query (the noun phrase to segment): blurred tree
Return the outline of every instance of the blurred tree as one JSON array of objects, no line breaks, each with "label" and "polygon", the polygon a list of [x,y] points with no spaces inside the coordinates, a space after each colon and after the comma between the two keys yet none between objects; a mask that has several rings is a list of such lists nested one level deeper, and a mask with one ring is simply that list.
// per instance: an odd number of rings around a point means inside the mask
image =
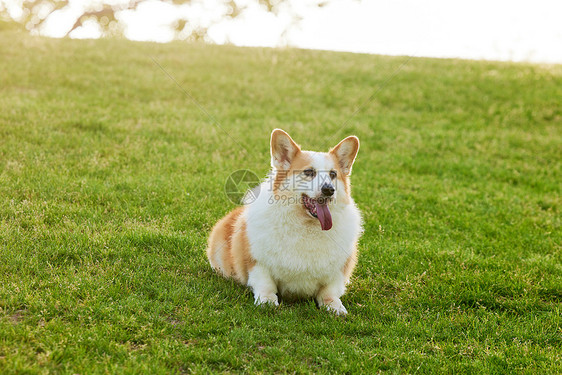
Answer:
[{"label": "blurred tree", "polygon": [[[292,21],[287,24],[287,28],[294,27],[302,18],[300,14],[304,9],[321,7],[326,4],[326,0],[69,0],[0,0],[0,18],[18,22],[33,34],[43,34],[48,24],[56,23],[59,31],[57,35],[50,36],[66,36],[89,23],[98,25],[101,36],[109,36],[124,35],[124,15],[136,12],[142,4],[155,3],[164,4],[177,10],[175,19],[168,26],[175,31],[175,39],[207,40],[209,28],[215,24],[243,16],[248,9],[258,7],[263,11],[278,16],[282,13],[285,17],[289,16]],[[204,21],[201,17],[201,9],[205,10],[209,16]],[[187,9],[198,9],[198,12],[192,12]]]}]

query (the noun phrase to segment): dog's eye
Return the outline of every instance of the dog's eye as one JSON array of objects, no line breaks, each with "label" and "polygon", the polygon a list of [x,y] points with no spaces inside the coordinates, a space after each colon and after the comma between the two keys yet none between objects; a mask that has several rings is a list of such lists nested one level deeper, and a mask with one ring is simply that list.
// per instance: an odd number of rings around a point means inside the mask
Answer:
[{"label": "dog's eye", "polygon": [[306,169],[302,172],[306,175],[304,176],[311,177],[315,177],[316,173],[316,171],[314,169],[310,168]]},{"label": "dog's eye", "polygon": [[337,172],[333,170],[329,173],[331,179],[335,179],[337,176]]}]

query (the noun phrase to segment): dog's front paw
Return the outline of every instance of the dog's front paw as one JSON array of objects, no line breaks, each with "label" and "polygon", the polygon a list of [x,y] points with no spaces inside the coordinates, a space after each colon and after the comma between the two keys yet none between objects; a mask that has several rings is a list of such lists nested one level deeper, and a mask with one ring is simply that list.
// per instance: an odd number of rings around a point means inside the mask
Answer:
[{"label": "dog's front paw", "polygon": [[348,314],[348,313],[344,305],[340,302],[339,306],[326,305],[327,309],[327,310],[339,316],[344,316]]},{"label": "dog's front paw", "polygon": [[273,294],[274,295],[256,295],[255,298],[255,305],[266,305],[279,306],[278,298],[277,295]]},{"label": "dog's front paw", "polygon": [[319,305],[324,307],[325,308],[330,312],[334,313],[336,315],[340,316],[344,316],[348,313],[345,307],[342,303],[340,299],[338,298],[330,299],[332,298],[325,298],[320,300],[319,301]]}]

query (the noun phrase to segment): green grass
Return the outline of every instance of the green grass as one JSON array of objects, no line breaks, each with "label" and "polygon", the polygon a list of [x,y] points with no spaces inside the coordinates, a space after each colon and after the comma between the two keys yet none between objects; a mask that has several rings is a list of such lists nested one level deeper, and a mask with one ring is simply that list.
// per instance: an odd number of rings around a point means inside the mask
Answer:
[{"label": "green grass", "polygon": [[[178,43],[164,45],[113,40],[82,41],[34,38],[7,29],[0,34],[0,373],[205,373],[209,372],[470,373],[562,373],[562,235],[561,224],[562,66],[413,58],[355,117],[349,117],[407,58],[282,49],[257,49]],[[279,308],[256,308],[249,290],[212,273],[205,256],[206,239],[213,224],[234,206],[224,194],[224,181],[233,170],[247,168],[264,177],[268,169],[268,136],[274,127],[285,128],[305,149],[326,149],[348,134],[356,134],[363,142],[354,169],[353,194],[366,219],[358,267],[343,301],[350,316],[338,318],[316,308],[312,301],[282,304]],[[217,120],[230,138],[153,63],[152,56]]]}]

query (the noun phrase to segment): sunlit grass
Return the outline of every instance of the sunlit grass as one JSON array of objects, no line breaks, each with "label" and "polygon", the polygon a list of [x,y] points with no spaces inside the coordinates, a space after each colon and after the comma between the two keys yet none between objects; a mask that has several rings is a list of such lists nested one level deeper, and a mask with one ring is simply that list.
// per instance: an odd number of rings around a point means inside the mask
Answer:
[{"label": "sunlit grass", "polygon": [[[110,40],[80,41],[31,38],[6,30],[0,37],[0,373],[56,371],[78,373],[253,371],[270,372],[415,372],[554,373],[562,372],[562,288],[561,221],[562,67],[413,58],[355,117],[349,117],[407,58],[293,50],[247,49],[174,43],[165,45]],[[316,308],[312,301],[282,304],[279,309],[255,308],[249,290],[214,275],[205,258],[205,243],[211,225],[234,206],[223,192],[228,174],[244,167],[264,177],[268,169],[268,136],[272,128],[282,127],[307,149],[327,149],[349,133],[358,135],[362,143],[353,176],[353,194],[365,217],[365,234],[360,244],[360,262],[344,300],[350,315],[340,319]],[[151,59],[155,58],[215,119],[204,114]]]}]

